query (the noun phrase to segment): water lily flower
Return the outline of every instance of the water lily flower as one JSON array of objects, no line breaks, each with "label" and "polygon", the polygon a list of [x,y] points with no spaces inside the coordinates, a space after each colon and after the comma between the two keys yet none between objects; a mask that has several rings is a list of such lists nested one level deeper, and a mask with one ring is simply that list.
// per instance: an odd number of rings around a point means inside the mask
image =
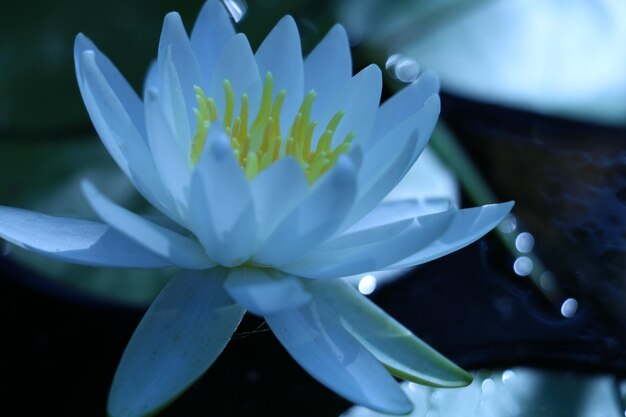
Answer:
[{"label": "water lily flower", "polygon": [[80,90],[96,130],[112,157],[145,199],[164,215],[160,220],[140,216],[111,201],[89,182],[82,183],[83,193],[102,222],[53,217],[16,208],[0,207],[0,236],[22,247],[73,263],[107,267],[158,268],[174,266],[180,268],[147,311],[124,352],[109,394],[108,411],[111,416],[139,416],[154,413],[178,396],[210,367],[227,343],[246,310],[262,317],[293,358],[318,381],[351,401],[386,413],[405,414],[413,407],[392,376],[435,386],[465,386],[472,378],[411,333],[338,277],[366,272],[414,266],[457,250],[487,233],[512,209],[509,203],[416,216],[420,209],[411,201],[381,202],[412,166],[426,145],[439,113],[438,81],[434,74],[427,72],[380,107],[381,72],[374,64],[353,75],[348,39],[342,26],[335,26],[304,60],[298,32],[292,17],[282,18],[254,54],[245,35],[236,33],[228,14],[218,0],[208,0],[189,38],[177,13],[166,15],[156,60],[146,76],[143,102],[114,66],[83,34],[75,42],[76,71]]}]

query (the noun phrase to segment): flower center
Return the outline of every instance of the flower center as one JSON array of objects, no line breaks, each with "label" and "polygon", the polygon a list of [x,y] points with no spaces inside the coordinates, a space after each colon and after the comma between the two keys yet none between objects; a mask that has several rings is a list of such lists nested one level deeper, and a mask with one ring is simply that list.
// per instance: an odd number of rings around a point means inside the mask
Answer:
[{"label": "flower center", "polygon": [[[235,99],[230,80],[224,79],[223,84],[226,99],[224,114],[222,122],[230,139],[233,152],[249,181],[260,172],[283,157],[290,156],[294,157],[306,175],[308,182],[312,184],[334,165],[340,155],[348,150],[355,133],[349,133],[337,147],[331,149],[334,134],[344,115],[343,111],[337,112],[329,122],[313,148],[312,143],[314,132],[318,122],[311,120],[312,107],[317,94],[311,90],[304,98],[287,134],[283,135],[280,131],[280,113],[287,92],[283,88],[273,97],[273,78],[269,71],[265,77],[259,109],[253,120],[249,114],[249,102],[247,94],[242,94],[239,115],[234,117]],[[220,119],[214,99],[207,97],[201,87],[195,86],[198,108],[194,109],[196,116],[196,132],[193,138],[191,153],[191,160],[196,164],[203,149],[208,131],[212,123]]]}]

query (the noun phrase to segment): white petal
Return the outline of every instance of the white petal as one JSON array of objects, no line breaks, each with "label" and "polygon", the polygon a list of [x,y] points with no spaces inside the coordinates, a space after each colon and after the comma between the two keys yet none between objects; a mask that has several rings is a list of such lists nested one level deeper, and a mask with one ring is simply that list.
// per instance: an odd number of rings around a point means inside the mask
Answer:
[{"label": "white petal", "polygon": [[82,190],[89,203],[98,216],[118,231],[159,256],[182,268],[193,269],[204,269],[216,265],[207,256],[200,244],[196,241],[186,237],[164,227],[158,225],[117,205],[103,195],[88,181],[82,181]]},{"label": "white petal", "polygon": [[153,414],[177,397],[206,371],[223,350],[240,321],[245,310],[234,302],[221,287],[227,273],[222,268],[216,268],[208,271],[183,271],[173,278],[162,291],[147,311],[126,348],[114,377],[108,400],[108,414],[113,417],[139,417]]},{"label": "white petal", "polygon": [[342,280],[329,280],[331,281],[316,282],[308,287],[313,293],[320,308],[332,311],[339,316],[345,327],[380,361],[384,364],[387,370],[396,376],[417,383],[440,387],[460,387],[468,385],[472,380],[471,376],[425,343],[351,286]]},{"label": "white petal", "polygon": [[371,146],[393,129],[399,124],[422,108],[422,107],[429,98],[439,92],[439,83],[438,78],[435,72],[428,70],[423,73],[418,79],[395,94],[381,105],[371,132],[371,140],[367,143]]},{"label": "white petal", "polygon": [[229,271],[224,287],[232,297],[249,311],[260,316],[271,315],[300,307],[311,301],[311,295],[304,287],[300,279],[291,275],[287,275],[276,270],[255,268],[234,268]]},{"label": "white petal", "polygon": [[191,34],[191,45],[196,55],[203,78],[203,83],[202,87],[206,89],[210,86],[214,69],[221,52],[228,40],[235,35],[235,30],[230,16],[225,9],[221,1],[213,0],[208,0],[204,4],[197,18]]},{"label": "white petal", "polygon": [[191,149],[191,145],[196,119],[193,110],[197,105],[194,87],[201,85],[201,75],[197,61],[179,14],[174,11],[165,16],[159,45],[158,64],[159,93],[165,113],[174,129],[178,140],[183,148]]},{"label": "white petal", "polygon": [[270,315],[266,316],[266,321],[276,336],[291,355],[309,374],[334,391],[351,401],[382,412],[393,414],[407,414],[412,410],[413,406],[394,380],[373,355],[366,350],[339,322],[334,312],[322,307],[314,301],[296,310],[290,310],[282,314]]},{"label": "white petal", "polygon": [[403,173],[401,177],[412,167],[429,140],[437,120],[440,109],[440,101],[439,96],[433,94],[420,109],[396,125],[378,142],[369,147],[364,145],[364,159],[363,166],[359,174],[362,183],[370,183],[376,180],[377,176],[386,176],[381,171],[391,164],[391,160],[396,160],[400,152],[405,153],[405,145],[411,134],[417,130],[418,136],[418,144],[409,154],[408,164],[398,171]]},{"label": "white petal", "polygon": [[145,123],[142,104],[140,98],[113,64],[95,45],[88,37],[81,33],[75,38],[74,53],[75,68],[79,85],[82,90],[82,56],[85,51],[94,51],[96,65],[99,69],[111,89],[120,101],[142,137],[145,137]]},{"label": "white petal", "polygon": [[158,73],[158,63],[156,59],[150,63],[146,74],[143,87],[144,97],[148,90],[153,89],[158,91],[159,86]]},{"label": "white petal", "polygon": [[321,245],[306,256],[291,265],[284,266],[280,269],[295,275],[310,278],[334,278],[383,269],[390,265],[419,251],[444,234],[454,217],[454,211],[448,211],[411,219],[345,234],[335,238]]},{"label": "white petal", "polygon": [[305,86],[305,93],[311,90],[316,91],[317,95],[312,114],[312,119],[315,120],[319,117],[320,111],[330,105],[330,101],[336,93],[352,76],[352,66],[350,48],[347,34],[343,26],[336,24],[306,58],[304,62]]},{"label": "white petal", "polygon": [[349,227],[376,207],[402,179],[413,165],[428,142],[436,121],[436,117],[439,112],[440,106],[439,96],[431,96],[423,108],[398,126],[389,134],[370,149],[368,149],[364,157],[363,165],[358,175],[360,186],[356,204],[346,220],[344,227]]},{"label": "white petal", "polygon": [[204,151],[201,155],[192,177],[189,204],[189,220],[193,230],[211,257],[223,266],[236,266],[248,260],[256,244],[256,222],[252,197],[249,184],[238,162],[235,158],[228,138],[220,125],[214,123],[208,132]]},{"label": "white petal", "polygon": [[[378,205],[369,213],[355,224],[350,227],[344,234],[354,232],[404,220],[448,210],[452,208],[449,202],[440,201],[438,205],[432,204],[427,200],[423,201],[415,199],[400,199],[391,201],[384,201]],[[438,209],[433,211],[433,206]]]},{"label": "white petal", "polygon": [[250,106],[250,115],[256,114],[261,96],[261,80],[257,66],[257,64],[246,36],[242,34],[238,34],[233,37],[225,44],[219,57],[215,65],[215,69],[212,77],[209,95],[215,100],[220,120],[223,121],[225,105],[225,94],[223,84],[224,80],[229,80],[233,89],[235,101],[234,110],[235,117],[239,115],[240,107],[240,98],[243,93],[248,95]]},{"label": "white petal", "polygon": [[[416,199],[423,203],[426,210],[430,205],[432,212],[438,212],[446,209],[451,205],[457,207],[460,205],[460,193],[458,183],[453,173],[444,165],[430,148],[426,146],[419,156],[417,161],[413,165],[397,186],[386,196],[383,202],[404,199]],[[436,207],[441,207],[443,202],[444,209]]]},{"label": "white petal", "polygon": [[262,245],[260,249],[252,259],[259,264],[277,266],[286,264],[304,255],[312,248],[331,237],[342,223],[348,211],[352,206],[356,190],[355,172],[352,162],[347,158],[342,156],[331,170],[325,174],[313,187],[306,198],[291,211]]},{"label": "white petal", "polygon": [[464,247],[477,240],[499,224],[502,219],[508,214],[513,206],[514,202],[507,202],[460,210],[456,211],[454,219],[446,232],[434,242],[422,250],[407,258],[391,266],[390,269],[395,269],[409,267],[418,265],[440,257]]},{"label": "white petal", "polygon": [[291,16],[284,16],[276,25],[261,44],[255,55],[260,75],[264,77],[267,72],[271,72],[274,80],[274,96],[283,88],[287,92],[282,109],[281,118],[281,134],[286,135],[295,117],[303,98],[304,90],[304,72],[299,33],[295,22]]},{"label": "white petal", "polygon": [[317,140],[322,133],[333,116],[339,111],[345,111],[345,115],[339,124],[333,137],[333,146],[337,146],[350,133],[354,132],[356,136],[353,142],[355,144],[365,141],[368,137],[379,107],[382,87],[382,76],[379,68],[372,64],[362,70],[344,84],[331,99],[328,106],[324,109],[320,115],[319,123],[315,131]]},{"label": "white petal", "polygon": [[44,255],[53,258],[82,265],[126,268],[157,268],[170,266],[170,263],[156,256],[105,224],[83,220],[50,216],[22,209],[0,206],[0,237],[18,246]]},{"label": "white petal", "polygon": [[264,170],[255,177],[251,183],[251,188],[259,227],[258,240],[262,242],[271,234],[284,218],[306,195],[309,187],[303,171],[293,157],[286,157],[281,159]]},{"label": "white petal", "polygon": [[103,143],[118,165],[144,197],[154,206],[169,216],[173,216],[172,210],[173,204],[159,177],[151,157],[146,139],[142,133],[143,129],[138,127],[122,101],[125,96],[118,96],[98,66],[98,62],[102,61],[102,56],[99,52],[92,50],[87,50],[82,53],[77,68],[77,72],[80,77],[79,83],[84,101],[93,123]]},{"label": "white petal", "polygon": [[183,219],[186,208],[191,175],[190,158],[190,151],[182,146],[176,139],[173,131],[164,114],[155,90],[148,88],[144,99],[148,132],[149,143],[154,161],[162,182],[165,186],[176,203],[179,215]]}]

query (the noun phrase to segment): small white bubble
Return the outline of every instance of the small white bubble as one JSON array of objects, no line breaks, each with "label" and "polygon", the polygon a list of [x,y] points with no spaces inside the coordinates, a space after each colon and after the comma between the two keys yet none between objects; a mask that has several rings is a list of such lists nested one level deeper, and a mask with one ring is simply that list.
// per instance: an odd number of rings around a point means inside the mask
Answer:
[{"label": "small white bubble", "polygon": [[502,220],[498,226],[498,229],[503,233],[507,234],[511,233],[517,229],[517,220],[515,216],[511,214],[509,214]]},{"label": "small white bubble", "polygon": [[413,382],[408,382],[408,389],[411,391],[416,391],[420,389],[420,386],[417,384]]},{"label": "small white bubble", "polygon": [[371,294],[375,290],[377,283],[377,282],[376,278],[372,275],[364,275],[360,280],[358,284],[358,289],[362,294],[367,295]]},{"label": "small white bubble", "polygon": [[401,54],[391,54],[387,59],[385,65],[385,69],[389,70],[393,69],[399,60],[403,58]]},{"label": "small white bubble", "polygon": [[534,244],[534,239],[533,235],[527,232],[523,232],[517,236],[515,241],[515,245],[518,251],[522,253],[527,253],[533,250]]},{"label": "small white bubble", "polygon": [[515,273],[520,276],[528,276],[532,271],[534,266],[532,260],[526,256],[522,256],[517,258],[514,262],[513,267]]},{"label": "small white bubble", "polygon": [[419,76],[420,72],[420,68],[418,63],[414,60],[410,58],[404,57],[395,62],[395,75],[400,81],[408,83],[415,81]]},{"label": "small white bubble", "polygon": [[502,374],[502,382],[506,384],[511,382],[515,377],[516,376],[514,371],[510,370],[505,370]]},{"label": "small white bubble", "polygon": [[495,384],[493,380],[489,378],[487,378],[482,382],[481,387],[482,391],[484,395],[489,395],[495,391]]},{"label": "small white bubble", "polygon": [[576,299],[572,298],[568,298],[562,303],[561,308],[561,313],[564,317],[569,318],[573,317],[576,313],[578,307],[578,303]]},{"label": "small white bubble", "polygon": [[245,0],[222,0],[225,6],[235,22],[237,23],[241,21],[247,11],[247,4]]}]

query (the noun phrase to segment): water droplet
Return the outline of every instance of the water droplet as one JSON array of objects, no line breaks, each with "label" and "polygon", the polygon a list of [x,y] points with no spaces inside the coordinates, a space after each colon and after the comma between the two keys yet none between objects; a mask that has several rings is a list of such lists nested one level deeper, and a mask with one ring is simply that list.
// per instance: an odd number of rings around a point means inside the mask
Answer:
[{"label": "water droplet", "polygon": [[523,232],[517,236],[515,241],[515,245],[518,251],[522,253],[529,253],[533,249],[535,241],[533,235],[527,232]]},{"label": "water droplet", "polygon": [[515,377],[516,376],[514,371],[510,370],[505,370],[502,375],[502,382],[505,384],[512,382],[512,381]]},{"label": "water droplet", "polygon": [[502,220],[498,226],[498,229],[503,233],[507,234],[511,233],[516,230],[517,226],[517,220],[515,216],[511,214],[509,214]]},{"label": "water droplet", "polygon": [[561,313],[564,317],[568,318],[572,318],[575,314],[577,310],[578,306],[578,303],[576,299],[572,298],[568,298],[562,303],[561,308]]},{"label": "water droplet", "polygon": [[236,23],[240,22],[243,18],[247,11],[247,4],[245,0],[221,0],[231,15],[233,19]]},{"label": "water droplet", "polygon": [[484,395],[488,395],[492,394],[495,390],[495,384],[493,380],[489,378],[487,378],[482,382],[481,387],[482,391]]},{"label": "water droplet", "polygon": [[532,271],[534,266],[532,260],[526,256],[522,256],[517,258],[514,262],[513,267],[515,273],[520,276],[528,276]]},{"label": "water droplet", "polygon": [[371,294],[375,289],[377,284],[377,282],[376,278],[372,275],[364,275],[360,280],[358,285],[358,289],[362,294],[367,295]]},{"label": "water droplet", "polygon": [[388,57],[385,64],[385,68],[389,71],[392,76],[400,81],[408,83],[415,81],[419,77],[420,71],[419,64],[413,59],[400,54],[394,53]]},{"label": "water droplet", "polygon": [[388,57],[386,61],[385,68],[388,70],[393,70],[395,66],[400,59],[402,59],[402,55],[400,54],[393,54]]},{"label": "water droplet", "polygon": [[395,65],[395,75],[400,81],[408,83],[415,81],[419,76],[420,72],[420,68],[418,63],[414,60],[410,58],[402,57]]}]

